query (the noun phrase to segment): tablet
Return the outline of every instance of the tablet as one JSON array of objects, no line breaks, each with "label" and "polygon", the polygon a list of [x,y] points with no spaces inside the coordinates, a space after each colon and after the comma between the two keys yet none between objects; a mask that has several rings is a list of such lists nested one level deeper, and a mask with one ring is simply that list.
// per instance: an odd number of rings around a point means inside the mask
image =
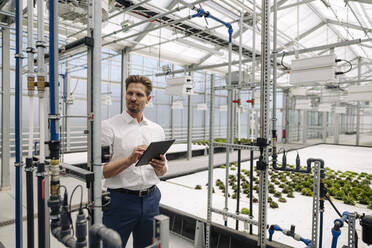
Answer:
[{"label": "tablet", "polygon": [[171,139],[173,140],[160,141],[156,142],[152,142],[148,147],[141,157],[137,162],[135,166],[140,166],[149,164],[149,163],[153,158],[158,159],[160,159],[160,154],[165,154],[173,143],[175,142],[175,139]]}]

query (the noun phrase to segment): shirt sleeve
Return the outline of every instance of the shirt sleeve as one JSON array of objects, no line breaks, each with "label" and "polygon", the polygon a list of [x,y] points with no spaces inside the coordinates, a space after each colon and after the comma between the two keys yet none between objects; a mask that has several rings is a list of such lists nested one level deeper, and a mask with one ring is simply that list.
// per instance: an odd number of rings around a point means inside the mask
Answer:
[{"label": "shirt sleeve", "polygon": [[103,121],[102,124],[101,142],[101,146],[110,146],[110,151],[111,157],[113,153],[114,135],[113,131],[110,125],[105,121]]}]

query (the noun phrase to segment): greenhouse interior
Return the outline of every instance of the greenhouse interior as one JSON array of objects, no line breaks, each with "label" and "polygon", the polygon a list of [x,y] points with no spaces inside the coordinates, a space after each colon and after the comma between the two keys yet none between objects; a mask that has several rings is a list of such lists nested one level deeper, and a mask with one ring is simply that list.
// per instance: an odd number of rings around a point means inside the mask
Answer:
[{"label": "greenhouse interior", "polygon": [[365,248],[372,244],[372,0],[35,0],[0,0],[1,55],[0,176],[0,248],[114,247],[119,248],[236,248],[244,247],[279,248],[293,247],[320,248]]}]

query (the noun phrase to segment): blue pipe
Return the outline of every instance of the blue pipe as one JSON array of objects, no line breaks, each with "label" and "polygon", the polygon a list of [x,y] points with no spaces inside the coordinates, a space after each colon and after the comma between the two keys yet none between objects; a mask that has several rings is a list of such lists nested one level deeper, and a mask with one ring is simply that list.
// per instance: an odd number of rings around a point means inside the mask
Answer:
[{"label": "blue pipe", "polygon": [[[55,5],[54,7],[54,2],[55,1],[51,0],[49,2],[49,34],[50,32],[49,39],[49,53],[50,57],[49,62],[50,82],[49,86],[50,90],[50,114],[53,115],[57,114],[56,113],[55,98],[55,84],[56,86],[55,79],[55,55],[54,50],[55,46],[54,41],[55,41],[54,34],[54,15],[55,15],[54,11]],[[50,126],[51,141],[58,141],[59,139],[58,135],[56,131],[56,119],[51,119]]]},{"label": "blue pipe", "polygon": [[21,172],[20,168],[21,158],[21,147],[20,142],[21,136],[20,131],[20,114],[21,116],[20,107],[21,102],[20,95],[21,84],[20,71],[22,62],[20,55],[21,54],[20,47],[22,40],[19,36],[21,27],[21,17],[19,14],[22,7],[20,4],[20,0],[16,0],[16,64],[15,87],[15,144],[16,148],[15,153],[16,175],[15,182],[15,192],[16,196],[15,203],[15,211],[16,227],[15,225],[16,233],[16,247],[19,248],[21,247],[21,211]]},{"label": "blue pipe", "polygon": [[341,232],[342,231],[336,231],[333,227],[332,230],[332,241],[331,248],[336,248],[337,246],[338,237],[340,236]]},{"label": "blue pipe", "polygon": [[193,7],[193,9],[196,9],[197,13],[193,15],[192,14],[192,18],[197,17],[203,17],[210,18],[224,25],[228,28],[229,38],[229,43],[233,42],[232,41],[232,37],[233,29],[231,24],[223,21],[220,19],[212,15],[207,11],[201,8],[197,8]]},{"label": "blue pipe", "polygon": [[342,217],[335,220],[334,221],[334,226],[331,231],[332,233],[332,243],[331,248],[335,248],[337,247],[337,243],[338,239],[341,234],[341,229],[344,225],[345,220],[349,217],[350,213],[346,211],[344,213],[343,211]]}]

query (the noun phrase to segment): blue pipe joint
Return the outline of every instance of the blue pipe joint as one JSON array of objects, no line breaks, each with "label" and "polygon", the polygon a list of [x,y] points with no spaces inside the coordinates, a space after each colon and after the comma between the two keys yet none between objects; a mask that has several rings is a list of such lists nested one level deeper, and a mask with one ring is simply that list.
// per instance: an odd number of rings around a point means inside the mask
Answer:
[{"label": "blue pipe joint", "polygon": [[[198,8],[196,9],[197,13],[193,15],[192,14],[192,18],[199,17],[203,17],[203,16],[208,17],[209,13],[204,11],[204,9]],[[206,13],[206,16],[205,15]]]},{"label": "blue pipe joint", "polygon": [[269,241],[272,241],[272,237],[275,231],[282,231],[282,228],[278,225],[271,225],[269,229]]},{"label": "blue pipe joint", "polygon": [[307,239],[301,237],[300,240],[301,242],[302,240],[303,244],[304,242],[307,247],[305,248],[311,248],[312,246],[311,240]]}]

